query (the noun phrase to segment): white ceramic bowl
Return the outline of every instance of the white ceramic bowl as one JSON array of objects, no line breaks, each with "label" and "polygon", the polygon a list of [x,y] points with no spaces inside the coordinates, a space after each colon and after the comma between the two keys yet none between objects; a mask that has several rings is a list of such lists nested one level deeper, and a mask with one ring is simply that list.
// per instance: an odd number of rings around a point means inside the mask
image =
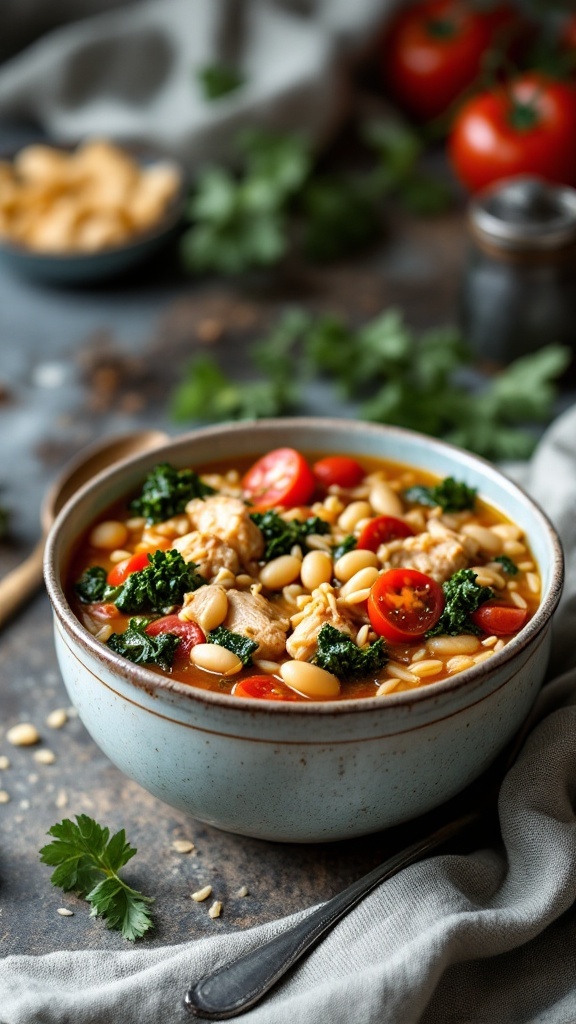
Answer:
[{"label": "white ceramic bowl", "polygon": [[[200,430],[102,472],[73,498],[59,516],[48,538],[45,565],[46,584],[54,610],[57,655],[68,692],[92,738],[120,769],[160,799],[222,829],[269,840],[303,842],[343,839],[369,833],[414,817],[444,802],[482,773],[510,739],[530,709],[543,680],[549,652],[551,619],[562,591],[563,561],[559,539],[545,515],[523,491],[482,459],[430,438],[395,428],[339,420],[293,419],[221,426]],[[345,452],[387,458],[425,468],[442,476],[452,475],[479,489],[480,496],[502,510],[525,531],[542,574],[544,594],[538,611],[518,636],[490,660],[441,682],[386,697],[323,703],[288,703],[243,699],[192,688],[130,663],[94,639],[71,611],[62,588],[73,548],[90,522],[120,497],[138,491],[147,472],[160,461],[198,467],[213,460],[258,454],[288,444],[305,451]]]}]

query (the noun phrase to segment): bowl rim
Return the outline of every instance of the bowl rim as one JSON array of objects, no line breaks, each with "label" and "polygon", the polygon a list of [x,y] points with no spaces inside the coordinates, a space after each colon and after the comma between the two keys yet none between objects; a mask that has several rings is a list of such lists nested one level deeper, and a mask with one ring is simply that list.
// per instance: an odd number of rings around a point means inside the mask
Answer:
[{"label": "bowl rim", "polygon": [[[537,502],[521,487],[489,461],[450,443],[406,428],[340,418],[314,417],[288,417],[270,419],[250,420],[200,427],[172,437],[158,448],[122,459],[98,473],[69,499],[56,518],[47,536],[44,559],[45,585],[55,614],[68,634],[90,655],[126,682],[150,694],[157,692],[176,695],[192,702],[242,712],[298,716],[371,713],[377,710],[411,708],[428,700],[437,700],[456,693],[474,683],[480,684],[498,668],[503,668],[531,645],[548,625],[561,597],[564,579],[564,556],[561,542],[555,527]],[[443,680],[414,689],[385,695],[333,701],[281,702],[262,699],[256,700],[218,693],[189,685],[154,672],[142,665],[135,664],[110,650],[85,628],[68,603],[56,562],[56,551],[70,515],[77,505],[111,478],[120,477],[125,469],[155,457],[158,461],[167,460],[174,449],[185,448],[197,439],[210,439],[231,434],[235,427],[265,432],[281,426],[288,436],[291,430],[315,430],[321,425],[325,431],[345,429],[354,433],[395,436],[418,441],[437,451],[458,457],[458,462],[480,467],[483,473],[517,494],[529,506],[548,536],[553,554],[549,589],[529,622],[505,647],[492,658]]]}]

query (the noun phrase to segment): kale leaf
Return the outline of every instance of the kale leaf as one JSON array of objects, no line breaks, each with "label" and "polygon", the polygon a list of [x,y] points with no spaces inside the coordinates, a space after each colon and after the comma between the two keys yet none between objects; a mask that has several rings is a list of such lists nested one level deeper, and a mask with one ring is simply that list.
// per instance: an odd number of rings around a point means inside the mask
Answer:
[{"label": "kale leaf", "polygon": [[244,666],[249,666],[252,662],[252,656],[258,648],[258,642],[242,635],[231,631],[222,625],[207,634],[207,642],[216,644],[229,650],[238,656],[242,662]]},{"label": "kale leaf", "polygon": [[312,663],[330,672],[342,681],[349,681],[375,675],[381,670],[388,660],[385,641],[380,638],[362,649],[345,633],[337,629],[329,623],[324,623],[317,637],[317,651]]},{"label": "kale leaf", "polygon": [[252,513],[251,518],[263,533],[266,541],[264,560],[268,561],[283,554],[289,554],[294,545],[299,545],[306,548],[306,537],[315,534],[327,534],[330,530],[330,524],[316,516],[310,517],[303,521],[294,519],[288,521],[284,519],[274,511],[270,510],[263,513]]},{"label": "kale leaf", "polygon": [[514,576],[518,574],[519,570],[517,566],[508,556],[504,555],[499,555],[493,561],[498,562],[502,565],[502,571],[508,575]]},{"label": "kale leaf", "polygon": [[427,631],[426,636],[448,635],[455,636],[462,634],[469,634],[480,635],[482,631],[472,621],[470,616],[482,604],[494,597],[494,593],[491,588],[476,584],[476,574],[470,569],[462,569],[457,572],[447,581],[442,585],[446,604],[440,618],[434,627]]},{"label": "kale leaf", "polygon": [[357,544],[357,540],[351,533],[343,538],[344,539],[332,548],[332,556],[334,561],[336,561],[345,554],[355,549]]},{"label": "kale leaf", "polygon": [[140,571],[134,572],[120,585],[116,587],[107,586],[104,592],[103,599],[115,604],[120,611],[131,614],[154,612],[162,614],[168,612],[173,606],[181,604],[185,593],[196,590],[207,582],[205,578],[195,571],[197,567],[194,562],[185,562],[180,553],[174,549],[167,551],[159,550],[149,554],[149,565]]},{"label": "kale leaf", "polygon": [[74,586],[74,590],[81,602],[87,604],[102,601],[106,590],[107,571],[101,566],[93,566],[86,569],[80,578]]},{"label": "kale leaf", "polygon": [[439,506],[446,512],[453,512],[466,510],[474,508],[477,493],[477,489],[469,486],[462,482],[456,480],[452,477],[447,477],[437,485],[430,487],[419,485],[410,488],[404,492],[404,496],[407,501],[433,507]]},{"label": "kale leaf", "polygon": [[170,463],[161,463],[154,467],[145,480],[141,494],[129,504],[130,511],[135,515],[144,516],[149,524],[161,522],[183,512],[187,504],[191,499],[204,497],[214,493],[214,489],[204,483],[194,471],[189,469],[176,470]]},{"label": "kale leaf", "polygon": [[126,631],[122,633],[113,633],[106,642],[108,647],[116,653],[137,664],[155,664],[167,671],[171,668],[176,650],[180,642],[180,637],[172,633],[160,633],[155,636],[150,636],[144,631],[151,620],[146,617],[137,616],[130,619]]}]

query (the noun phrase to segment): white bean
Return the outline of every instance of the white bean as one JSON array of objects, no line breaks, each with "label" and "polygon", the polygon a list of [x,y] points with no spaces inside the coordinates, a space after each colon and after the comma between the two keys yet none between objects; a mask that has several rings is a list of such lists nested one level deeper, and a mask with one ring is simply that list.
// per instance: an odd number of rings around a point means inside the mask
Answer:
[{"label": "white bean", "polygon": [[369,566],[355,573],[340,589],[339,596],[344,598],[353,593],[360,590],[371,587],[379,576],[379,572],[377,568]]},{"label": "white bean", "polygon": [[[228,597],[223,587],[212,585],[200,588],[196,592],[189,608],[192,618],[202,629],[205,633],[210,631],[222,624],[228,612]],[[186,614],[187,609],[183,608],[180,618],[189,618]]]},{"label": "white bean", "polygon": [[190,656],[191,662],[201,669],[221,675],[228,676],[238,673],[243,667],[242,661],[238,656],[228,649],[216,644],[205,643],[196,645],[191,649]]},{"label": "white bean", "polygon": [[280,668],[280,674],[285,683],[302,695],[314,698],[325,698],[338,696],[340,691],[340,683],[336,676],[325,670],[308,662],[294,660],[283,663]]},{"label": "white bean", "polygon": [[337,579],[345,583],[349,580],[358,572],[362,569],[369,567],[379,567],[379,562],[375,553],[369,550],[361,549],[357,549],[348,552],[341,556],[336,562],[334,566],[334,574]]},{"label": "white bean", "polygon": [[399,497],[389,484],[382,480],[375,482],[370,491],[369,498],[370,503],[375,512],[379,515],[389,515],[397,517],[402,515],[403,511],[403,506]]},{"label": "white bean", "polygon": [[430,639],[427,643],[427,648],[430,653],[440,657],[456,655],[465,655],[473,653],[477,650],[480,644],[479,639],[475,636],[467,634],[463,634],[454,637],[450,636],[441,636]]},{"label": "white bean", "polygon": [[350,503],[338,517],[338,525],[343,531],[348,532],[353,531],[358,522],[363,519],[372,516],[372,507],[368,502],[359,500]]},{"label": "white bean", "polygon": [[332,560],[327,553],[319,550],[309,551],[305,556],[301,564],[301,579],[303,584],[308,590],[312,591],[322,584],[331,580],[333,571]]},{"label": "white bean", "polygon": [[92,546],[103,549],[110,550],[118,549],[122,548],[128,538],[129,532],[124,523],[112,520],[106,520],[96,525],[91,531],[89,537],[89,542]]},{"label": "white bean", "polygon": [[268,590],[280,590],[284,587],[294,582],[300,575],[302,561],[298,558],[292,555],[282,555],[267,563],[261,570],[259,574],[259,580]]},{"label": "white bean", "polygon": [[477,523],[465,523],[461,529],[461,533],[470,538],[476,541],[482,550],[491,555],[500,553],[502,550],[502,539],[492,530]]}]

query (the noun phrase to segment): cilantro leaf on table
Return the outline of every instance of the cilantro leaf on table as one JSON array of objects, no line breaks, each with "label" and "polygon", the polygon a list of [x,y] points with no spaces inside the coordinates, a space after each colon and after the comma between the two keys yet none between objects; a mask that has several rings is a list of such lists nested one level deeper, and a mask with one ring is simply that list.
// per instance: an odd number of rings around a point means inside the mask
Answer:
[{"label": "cilantro leaf on table", "polygon": [[317,516],[312,516],[303,521],[295,519],[285,520],[276,512],[269,510],[263,513],[253,513],[250,518],[263,533],[266,543],[263,559],[267,561],[284,554],[289,554],[294,545],[299,545],[307,550],[306,538],[317,533],[321,535],[331,532],[329,523]]},{"label": "cilantro leaf on table", "polygon": [[474,509],[477,493],[477,489],[451,477],[447,477],[438,484],[430,487],[421,485],[414,486],[404,491],[404,497],[408,502],[420,504],[430,507],[440,506],[446,512],[453,512]]},{"label": "cilantro leaf on table", "polygon": [[159,463],[146,477],[140,496],[132,500],[129,507],[132,514],[145,517],[148,524],[162,522],[183,512],[188,502],[193,499],[207,496],[215,493],[214,489],[203,482],[193,470],[188,469],[176,470],[170,463]]},{"label": "cilantro leaf on table", "polygon": [[200,356],[185,369],[182,379],[173,393],[170,404],[172,418],[177,422],[186,422],[192,420],[221,421],[266,418],[284,415],[293,410],[295,401],[291,379],[285,376],[283,380],[266,380],[242,382],[235,382],[222,371],[215,360],[207,356]]},{"label": "cilantro leaf on table", "polygon": [[180,637],[172,633],[160,633],[155,636],[149,636],[146,632],[146,627],[151,620],[146,617],[134,617],[129,620],[128,628],[122,633],[113,633],[106,642],[107,646],[114,652],[126,658],[136,664],[154,664],[167,671],[172,667],[176,650],[180,642]]},{"label": "cilantro leaf on table", "polygon": [[214,63],[198,69],[196,77],[202,89],[204,98],[211,101],[217,100],[234,92],[245,84],[245,77],[240,72],[233,68],[220,63]]},{"label": "cilantro leaf on table", "polygon": [[54,825],[47,832],[55,840],[40,849],[41,862],[54,867],[51,879],[53,885],[66,891],[74,891],[91,905],[91,916],[100,916],[105,919],[108,928],[121,931],[124,938],[132,941],[144,935],[153,925],[149,906],[153,900],[127,885],[117,872],[135,856],[137,850],[128,844],[124,828],[110,838],[110,831],[86,815],[76,815],[76,824],[68,818]]},{"label": "cilantro leaf on table", "polygon": [[133,614],[153,612],[158,613],[167,613],[172,607],[181,604],[185,593],[193,591],[207,583],[206,579],[196,571],[196,562],[186,562],[178,550],[172,549],[167,551],[158,550],[148,554],[149,565],[144,568],[129,575],[124,582],[116,586],[107,586],[104,592],[103,599],[114,604],[122,612]]},{"label": "cilantro leaf on table", "polygon": [[216,644],[225,648],[236,654],[245,667],[251,665],[252,661],[252,656],[258,648],[258,642],[240,634],[233,632],[222,626],[218,626],[217,628],[208,633],[206,639],[208,643]]},{"label": "cilantro leaf on table", "polygon": [[426,636],[431,637],[442,635],[456,636],[464,633],[468,634],[480,635],[482,630],[475,626],[470,617],[481,605],[495,596],[491,588],[478,585],[476,581],[477,575],[470,569],[462,569],[457,572],[447,581],[442,586],[446,604],[440,618],[434,627],[427,631]]},{"label": "cilantro leaf on table", "polygon": [[100,566],[91,566],[85,570],[74,586],[74,591],[82,603],[87,603],[102,602],[107,584],[107,570]]},{"label": "cilantro leaf on table", "polygon": [[317,650],[312,663],[330,672],[342,681],[350,681],[375,675],[381,670],[388,660],[385,641],[381,638],[366,646],[361,648],[345,633],[337,629],[329,623],[324,623],[317,636]]}]

